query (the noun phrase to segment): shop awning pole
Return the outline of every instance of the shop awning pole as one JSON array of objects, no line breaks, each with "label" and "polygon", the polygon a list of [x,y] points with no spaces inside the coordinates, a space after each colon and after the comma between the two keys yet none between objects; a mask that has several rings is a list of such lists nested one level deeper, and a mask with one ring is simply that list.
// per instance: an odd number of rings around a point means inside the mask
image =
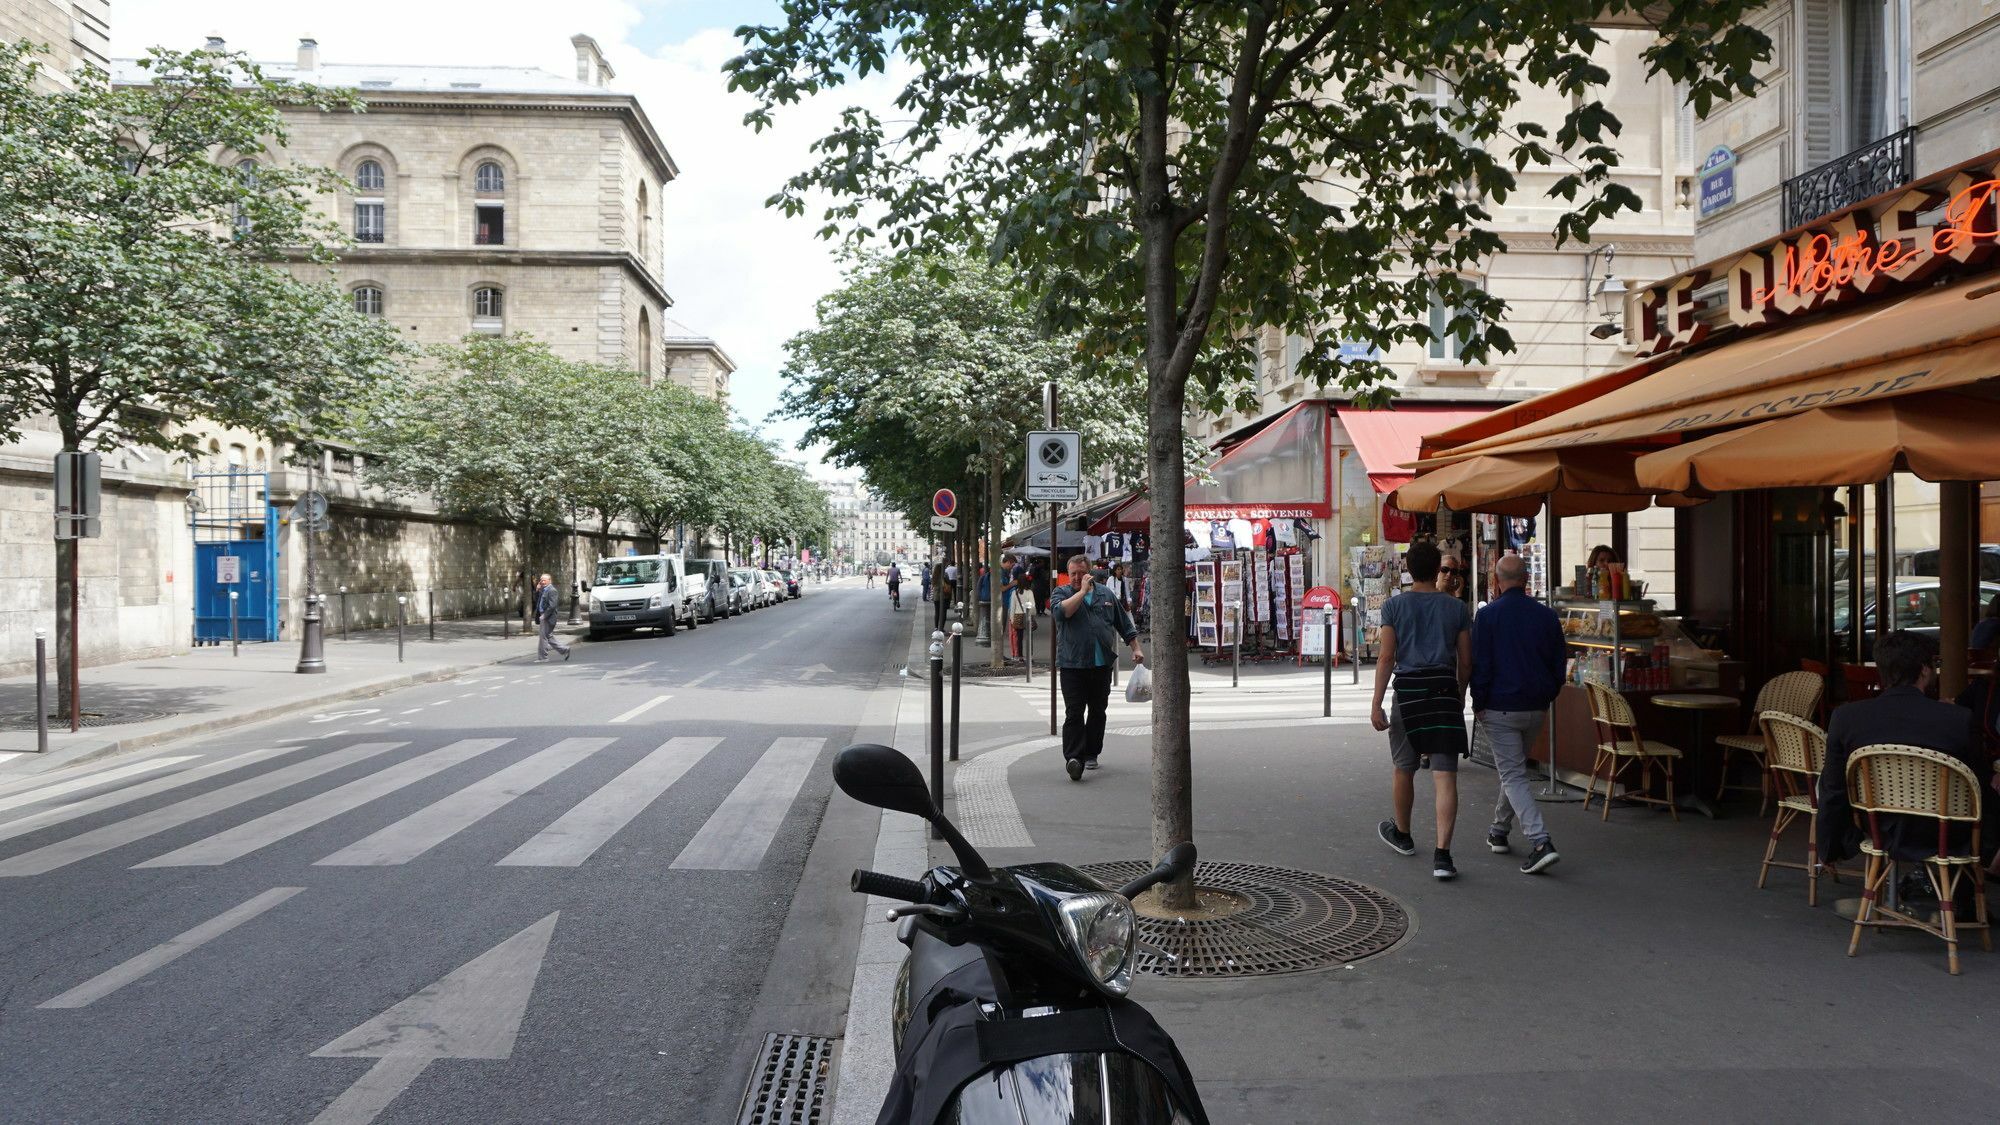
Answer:
[{"label": "shop awning pole", "polygon": [[1875,566],[1874,585],[1875,625],[1874,632],[1876,642],[1886,635],[1893,610],[1894,570],[1894,494],[1893,477],[1887,477],[1875,485]]},{"label": "shop awning pole", "polygon": [[1960,481],[1940,482],[1940,536],[1939,547],[1941,679],[1939,697],[1954,701],[1966,686],[1970,629],[1973,613],[1971,591],[1973,582],[1972,555],[1973,485]]},{"label": "shop awning pole", "polygon": [[[1568,803],[1580,799],[1559,780],[1557,759],[1558,741],[1557,705],[1560,695],[1560,688],[1557,700],[1550,703],[1545,721],[1546,743],[1548,748],[1547,783],[1544,789],[1533,794],[1540,803]],[[1543,532],[1548,537],[1545,552],[1545,602],[1553,609],[1561,565],[1561,525],[1557,514],[1555,494],[1551,493],[1545,498]]]},{"label": "shop awning pole", "polygon": [[[1848,488],[1848,618],[1850,635],[1848,659],[1858,664],[1863,660],[1862,624],[1864,601],[1863,585],[1864,539],[1864,516],[1866,509],[1866,494],[1862,486],[1856,485]],[[1823,699],[1832,699],[1831,684],[1827,684]]]}]

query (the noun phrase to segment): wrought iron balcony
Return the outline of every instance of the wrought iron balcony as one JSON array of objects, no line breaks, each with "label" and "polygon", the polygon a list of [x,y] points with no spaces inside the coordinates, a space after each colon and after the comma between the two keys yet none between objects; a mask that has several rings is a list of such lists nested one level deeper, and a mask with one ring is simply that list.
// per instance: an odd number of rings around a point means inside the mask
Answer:
[{"label": "wrought iron balcony", "polygon": [[1914,126],[1894,133],[1784,182],[1784,218],[1786,229],[1791,229],[1910,183],[1914,174],[1914,144],[1916,132]]}]

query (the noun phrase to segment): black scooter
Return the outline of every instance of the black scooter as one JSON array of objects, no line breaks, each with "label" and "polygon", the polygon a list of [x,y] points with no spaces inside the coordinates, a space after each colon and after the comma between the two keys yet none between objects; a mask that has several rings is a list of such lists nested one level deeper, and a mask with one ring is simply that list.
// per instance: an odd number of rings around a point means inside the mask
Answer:
[{"label": "black scooter", "polygon": [[958,860],[958,867],[938,866],[917,881],[858,869],[852,874],[852,890],[906,903],[888,912],[909,952],[899,972],[892,1015],[897,1049],[897,1072],[877,1125],[1207,1125],[1194,1081],[1171,1038],[1142,1006],[1125,998],[1131,984],[1135,917],[1129,900],[1147,888],[1180,877],[1195,866],[1194,844],[1179,844],[1149,873],[1114,892],[1066,864],[1042,863],[992,869],[935,806],[917,765],[893,747],[864,743],[841,750],[833,766],[835,782],[848,795],[871,806],[920,816],[935,826]]}]

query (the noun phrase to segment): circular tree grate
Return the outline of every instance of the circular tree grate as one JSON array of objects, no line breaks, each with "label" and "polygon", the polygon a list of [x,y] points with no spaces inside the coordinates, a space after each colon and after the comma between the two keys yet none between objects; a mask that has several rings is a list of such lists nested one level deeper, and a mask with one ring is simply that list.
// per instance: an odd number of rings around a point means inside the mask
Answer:
[{"label": "circular tree grate", "polygon": [[[1323,874],[1254,864],[1202,862],[1195,868],[1196,887],[1243,901],[1242,907],[1217,916],[1184,920],[1150,916],[1142,907],[1138,920],[1137,972],[1173,977],[1220,977],[1276,975],[1345,965],[1387,951],[1409,932],[1409,914],[1399,902],[1376,888]],[[1113,888],[1146,872],[1153,865],[1145,861],[1112,861],[1081,866],[1084,873]]]},{"label": "circular tree grate", "polygon": [[[80,715],[81,727],[102,727],[136,723],[171,717],[175,712],[125,711],[86,711]],[[19,731],[36,729],[36,719],[33,712],[0,714],[0,730]],[[47,722],[51,731],[68,730],[70,716],[65,712],[49,714]]]}]

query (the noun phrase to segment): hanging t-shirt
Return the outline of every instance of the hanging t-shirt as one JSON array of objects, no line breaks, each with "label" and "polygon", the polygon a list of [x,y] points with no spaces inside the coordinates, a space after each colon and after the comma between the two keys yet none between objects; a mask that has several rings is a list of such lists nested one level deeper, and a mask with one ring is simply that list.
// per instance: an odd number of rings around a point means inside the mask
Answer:
[{"label": "hanging t-shirt", "polygon": [[1199,548],[1206,549],[1211,546],[1211,527],[1207,521],[1192,521],[1184,524],[1184,546],[1188,548]]},{"label": "hanging t-shirt", "polygon": [[1228,526],[1237,548],[1248,549],[1255,545],[1253,531],[1250,521],[1242,518],[1228,520]]},{"label": "hanging t-shirt", "polygon": [[1102,558],[1103,536],[1085,534],[1084,540],[1084,553],[1086,558],[1096,560]]},{"label": "hanging t-shirt", "polygon": [[1229,521],[1216,520],[1209,523],[1208,530],[1210,547],[1217,551],[1230,551],[1236,548],[1236,540]]},{"label": "hanging t-shirt", "polygon": [[1103,548],[1106,557],[1114,559],[1122,559],[1127,557],[1124,552],[1124,534],[1117,532],[1110,532],[1103,537]]},{"label": "hanging t-shirt", "polygon": [[1532,517],[1510,517],[1505,522],[1505,544],[1511,550],[1519,551],[1524,548],[1536,537],[1536,520]]}]

